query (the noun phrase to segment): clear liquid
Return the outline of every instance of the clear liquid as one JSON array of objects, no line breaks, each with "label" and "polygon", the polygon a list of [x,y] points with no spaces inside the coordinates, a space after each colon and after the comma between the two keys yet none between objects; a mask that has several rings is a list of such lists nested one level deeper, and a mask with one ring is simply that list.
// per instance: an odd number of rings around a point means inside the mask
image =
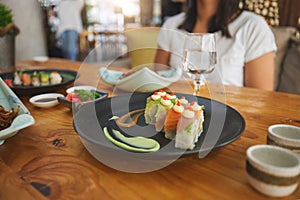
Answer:
[{"label": "clear liquid", "polygon": [[184,70],[188,72],[190,75],[210,73],[213,71],[217,62],[216,52],[207,52],[202,50],[196,49],[188,49],[185,51],[184,58]]}]

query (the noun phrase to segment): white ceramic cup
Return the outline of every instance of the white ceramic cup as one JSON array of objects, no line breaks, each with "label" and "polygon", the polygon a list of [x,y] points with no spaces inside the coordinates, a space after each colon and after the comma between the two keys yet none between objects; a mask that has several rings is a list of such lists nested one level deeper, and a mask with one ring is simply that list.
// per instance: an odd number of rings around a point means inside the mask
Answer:
[{"label": "white ceramic cup", "polygon": [[276,125],[271,125],[268,129],[267,144],[274,145],[289,149],[300,155],[300,127],[295,126],[286,124],[274,124]]},{"label": "white ceramic cup", "polygon": [[300,167],[300,159],[298,155],[291,151],[287,149],[280,147],[272,145],[255,145],[247,149],[246,164],[246,169],[249,183],[253,188],[262,193],[268,196],[277,197],[281,197],[289,195],[293,193],[297,189],[299,181]]}]

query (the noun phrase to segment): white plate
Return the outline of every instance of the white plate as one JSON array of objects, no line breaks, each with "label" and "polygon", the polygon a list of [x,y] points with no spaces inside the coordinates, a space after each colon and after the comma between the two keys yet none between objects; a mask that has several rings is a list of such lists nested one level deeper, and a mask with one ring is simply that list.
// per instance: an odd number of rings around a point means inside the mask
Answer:
[{"label": "white plate", "polygon": [[86,85],[77,85],[79,86],[75,86],[67,89],[66,91],[68,94],[73,93],[75,89],[82,89],[88,91],[92,91],[97,90],[97,88],[92,86]]},{"label": "white plate", "polygon": [[157,73],[146,67],[144,67],[132,74],[124,78],[120,77],[124,74],[121,72],[115,71],[104,68],[100,68],[99,73],[100,76],[103,81],[109,84],[114,85],[118,88],[127,91],[134,92],[148,92],[157,90],[168,86],[172,83],[179,80],[182,75],[182,69],[178,68],[174,68],[170,70],[161,71]]},{"label": "white plate", "polygon": [[35,61],[41,63],[48,61],[50,59],[46,56],[34,56],[33,59]]},{"label": "white plate", "polygon": [[45,108],[49,108],[55,106],[59,104],[59,101],[56,99],[59,97],[64,97],[64,95],[63,94],[55,93],[46,93],[48,94],[43,94],[34,96],[29,99],[29,102],[35,106],[38,107]]}]

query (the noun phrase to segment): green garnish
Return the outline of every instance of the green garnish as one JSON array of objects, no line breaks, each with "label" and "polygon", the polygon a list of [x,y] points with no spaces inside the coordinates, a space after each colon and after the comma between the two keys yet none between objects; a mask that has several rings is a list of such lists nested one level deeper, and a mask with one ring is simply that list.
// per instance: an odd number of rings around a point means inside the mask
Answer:
[{"label": "green garnish", "polygon": [[194,124],[194,122],[191,123],[187,126],[185,130],[186,130],[187,133],[191,134],[192,133],[192,129]]},{"label": "green garnish", "polygon": [[75,89],[74,92],[76,94],[78,94],[79,99],[83,101],[95,100],[96,99],[100,97],[100,94],[98,92],[94,91],[89,91],[82,89]]}]

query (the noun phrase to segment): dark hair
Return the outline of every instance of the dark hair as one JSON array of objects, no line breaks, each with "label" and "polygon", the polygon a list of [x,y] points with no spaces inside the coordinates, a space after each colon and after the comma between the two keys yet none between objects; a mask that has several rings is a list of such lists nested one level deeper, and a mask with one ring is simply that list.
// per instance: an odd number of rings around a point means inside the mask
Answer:
[{"label": "dark hair", "polygon": [[[208,24],[208,32],[211,33],[219,31],[221,31],[222,35],[227,37],[230,38],[231,36],[228,29],[228,24],[233,20],[241,13],[241,11],[245,9],[244,7],[245,3],[244,0],[220,0],[219,3],[216,14],[211,17]],[[197,18],[197,0],[188,0],[187,2],[186,17],[182,24],[181,24],[177,27],[180,29],[186,30],[188,32],[192,32],[194,28]],[[232,17],[236,17],[233,19],[232,18]]]}]

